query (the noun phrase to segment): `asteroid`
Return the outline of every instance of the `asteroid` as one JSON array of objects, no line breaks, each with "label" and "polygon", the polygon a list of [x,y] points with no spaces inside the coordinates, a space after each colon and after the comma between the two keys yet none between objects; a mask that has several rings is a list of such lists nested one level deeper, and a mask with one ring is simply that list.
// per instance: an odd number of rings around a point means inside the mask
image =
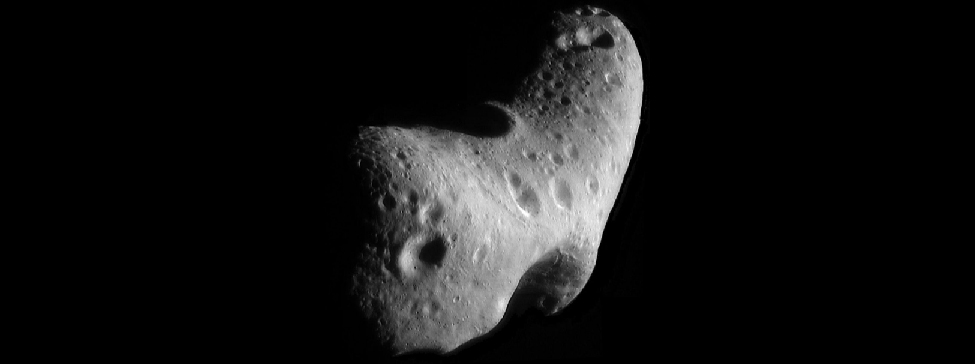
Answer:
[{"label": "asteroid", "polygon": [[538,309],[546,314],[558,314],[583,290],[597,262],[597,253],[608,212],[612,210],[633,151],[639,123],[643,89],[641,57],[628,30],[618,18],[599,9],[591,8],[551,14],[552,36],[540,50],[539,62],[507,101],[485,100],[454,128],[419,126],[362,126],[349,154],[356,178],[362,181],[364,201],[362,220],[369,231],[364,241],[340,242],[344,244],[360,244],[353,274],[343,278],[352,282],[350,294],[371,326],[374,340],[395,354],[423,351],[450,353],[496,328],[508,310]]}]

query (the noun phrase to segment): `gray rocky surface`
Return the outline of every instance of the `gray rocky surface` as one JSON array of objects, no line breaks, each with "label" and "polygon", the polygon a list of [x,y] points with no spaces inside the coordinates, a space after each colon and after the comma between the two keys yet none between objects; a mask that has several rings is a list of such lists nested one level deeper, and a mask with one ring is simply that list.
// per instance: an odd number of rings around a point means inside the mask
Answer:
[{"label": "gray rocky surface", "polygon": [[550,315],[561,311],[583,289],[597,261],[597,251],[608,214],[614,204],[631,157],[639,122],[643,88],[641,57],[630,34],[619,18],[593,7],[573,12],[552,14],[553,39],[549,39],[533,72],[521,82],[511,102],[487,101],[479,108],[476,122],[494,125],[489,133],[476,134],[431,127],[362,127],[351,154],[358,176],[367,186],[368,233],[359,244],[351,290],[361,312],[375,329],[373,338],[396,353],[424,350],[448,353],[495,328],[507,311],[535,307]]}]

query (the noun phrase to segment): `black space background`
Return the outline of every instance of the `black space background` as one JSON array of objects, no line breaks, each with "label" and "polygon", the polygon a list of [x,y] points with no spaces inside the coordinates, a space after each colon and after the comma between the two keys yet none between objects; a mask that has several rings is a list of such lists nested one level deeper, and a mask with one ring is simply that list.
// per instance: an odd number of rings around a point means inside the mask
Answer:
[{"label": "black space background", "polygon": [[[131,143],[159,146],[151,160],[163,167],[146,178],[161,187],[150,189],[162,219],[129,217],[160,240],[133,269],[166,268],[132,284],[149,290],[123,328],[126,346],[161,355],[204,352],[207,358],[241,357],[294,358],[343,362],[355,346],[329,280],[344,262],[336,261],[352,226],[349,193],[355,182],[340,168],[343,150],[358,125],[382,123],[400,116],[441,121],[463,113],[464,104],[500,98],[533,62],[539,16],[577,2],[538,1],[527,4],[488,2],[458,6],[358,2],[303,8],[226,7],[148,10],[112,32],[149,28],[123,36],[132,49],[108,66],[133,71],[121,81],[124,104],[135,115],[151,115],[148,133]],[[840,99],[794,85],[824,75],[837,60],[808,50],[818,45],[796,33],[779,37],[767,23],[753,27],[746,16],[751,9],[725,8],[672,9],[636,1],[596,2],[620,17],[635,36],[644,64],[644,105],[636,150],[602,242],[595,272],[581,296],[561,315],[546,318],[530,312],[510,319],[502,330],[453,357],[440,358],[424,353],[398,359],[404,361],[492,361],[496,360],[630,358],[636,360],[773,356],[780,350],[802,353],[846,341],[816,335],[838,303],[811,293],[820,289],[809,276],[829,276],[828,268],[805,270],[816,256],[837,251],[818,227],[841,222],[816,213],[811,206],[839,181],[818,175],[809,153],[830,153],[831,146],[809,142],[825,130],[837,130],[816,106]],[[153,85],[147,92],[128,84]]]}]

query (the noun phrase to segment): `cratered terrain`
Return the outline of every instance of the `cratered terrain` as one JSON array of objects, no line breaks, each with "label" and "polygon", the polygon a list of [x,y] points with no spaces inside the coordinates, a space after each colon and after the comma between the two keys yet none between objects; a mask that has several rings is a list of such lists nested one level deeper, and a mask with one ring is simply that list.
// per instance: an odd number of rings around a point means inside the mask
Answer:
[{"label": "cratered terrain", "polygon": [[369,324],[371,338],[394,354],[423,350],[447,354],[494,329],[508,311],[535,308],[547,314],[558,314],[583,290],[597,262],[597,252],[609,213],[613,208],[632,155],[639,125],[643,88],[641,56],[629,31],[620,19],[602,9],[587,7],[551,14],[552,31],[530,75],[522,80],[510,101],[485,100],[467,123],[479,123],[478,133],[431,127],[378,126],[361,128],[352,145],[349,161],[363,188],[364,224],[368,230],[361,241],[341,242],[354,245],[357,253],[348,281],[357,309]]}]

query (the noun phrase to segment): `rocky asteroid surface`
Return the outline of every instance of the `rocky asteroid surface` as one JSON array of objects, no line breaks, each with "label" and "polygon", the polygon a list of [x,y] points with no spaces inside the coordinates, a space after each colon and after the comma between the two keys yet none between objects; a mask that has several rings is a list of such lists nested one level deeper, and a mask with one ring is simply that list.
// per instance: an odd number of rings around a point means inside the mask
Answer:
[{"label": "rocky asteroid surface", "polygon": [[571,303],[584,287],[597,261],[597,252],[609,212],[613,207],[632,154],[639,124],[643,85],[640,55],[632,37],[618,17],[602,10],[589,7],[552,14],[553,37],[547,40],[534,72],[522,81],[511,102],[485,101],[474,119],[488,131],[477,135],[434,127],[361,127],[350,154],[355,177],[362,182],[368,232],[361,241],[341,242],[356,245],[357,254],[348,292],[370,325],[372,338],[395,354],[423,350],[446,354],[495,329],[507,311],[534,308],[554,315]]}]

